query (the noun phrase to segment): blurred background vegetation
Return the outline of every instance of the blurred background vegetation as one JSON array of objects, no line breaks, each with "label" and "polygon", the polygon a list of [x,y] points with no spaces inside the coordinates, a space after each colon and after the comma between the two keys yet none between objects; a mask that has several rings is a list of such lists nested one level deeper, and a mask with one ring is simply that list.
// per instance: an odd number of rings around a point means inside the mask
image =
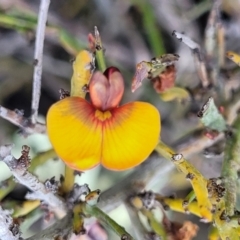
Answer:
[{"label": "blurred background vegetation", "polygon": [[[59,99],[59,88],[69,90],[72,71],[71,62],[78,50],[88,47],[87,35],[93,32],[94,26],[98,26],[103,42],[108,66],[116,66],[121,70],[125,78],[126,89],[122,103],[137,99],[153,103],[161,111],[162,123],[161,139],[171,145],[173,142],[199,126],[198,111],[209,95],[205,92],[198,102],[191,100],[183,101],[163,102],[153,88],[149,81],[143,82],[143,86],[134,93],[131,92],[131,83],[135,70],[136,64],[144,60],[148,61],[165,53],[178,53],[180,58],[176,65],[177,72],[176,81],[178,86],[196,90],[200,82],[193,59],[192,54],[188,47],[172,36],[173,29],[182,32],[204,47],[206,26],[213,1],[207,0],[89,0],[83,1],[73,0],[51,0],[44,46],[42,86],[39,113],[40,121],[44,122],[48,108]],[[40,0],[0,0],[0,104],[6,108],[23,110],[25,116],[30,116],[35,32],[38,11]],[[36,134],[26,138],[19,135],[17,127],[0,118],[0,144],[15,143],[15,155],[19,157],[22,144],[30,145],[32,156],[52,148],[46,136]],[[225,31],[225,49],[240,52],[240,0],[222,0],[220,18]],[[122,173],[111,172],[98,167],[77,177],[78,183],[87,183],[93,189],[99,188],[103,191],[127,175],[130,171]],[[185,177],[175,171],[160,178],[156,189],[163,195],[175,194],[180,197],[185,196],[189,189],[189,184],[185,181]],[[202,153],[189,160],[207,177],[217,177],[220,173],[222,158],[207,159]],[[63,164],[59,161],[53,159],[36,168],[36,174],[43,180],[55,176],[59,178],[64,169]],[[200,230],[197,239],[207,239],[207,229],[208,225],[200,223],[198,218],[181,214],[170,213],[170,217],[180,222],[184,219],[190,219],[200,225]],[[131,223],[123,206],[109,214],[118,222],[131,232]],[[226,59],[225,65],[221,68],[229,79],[238,79],[232,84],[239,84],[239,72],[235,70],[235,66]],[[8,199],[22,200],[27,190],[19,187],[9,195]],[[4,163],[0,162],[0,177],[2,181],[11,175]],[[40,213],[35,211],[30,222],[36,221],[36,215]],[[27,234],[32,234],[38,225],[35,225],[35,229],[31,227]],[[25,228],[29,229],[30,224],[26,224]],[[113,235],[110,239],[114,239]]]}]

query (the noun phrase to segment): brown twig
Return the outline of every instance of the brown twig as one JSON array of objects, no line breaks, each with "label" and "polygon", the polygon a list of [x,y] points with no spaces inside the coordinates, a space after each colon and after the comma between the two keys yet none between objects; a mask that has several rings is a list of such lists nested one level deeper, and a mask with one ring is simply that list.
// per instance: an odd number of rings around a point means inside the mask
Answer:
[{"label": "brown twig", "polygon": [[204,58],[203,55],[200,45],[184,34],[178,32],[174,30],[172,34],[175,37],[180,41],[187,45],[192,51],[195,59],[195,63],[197,67],[197,71],[203,87],[206,88],[208,85],[209,87],[210,82],[207,75],[206,65],[203,58]]}]

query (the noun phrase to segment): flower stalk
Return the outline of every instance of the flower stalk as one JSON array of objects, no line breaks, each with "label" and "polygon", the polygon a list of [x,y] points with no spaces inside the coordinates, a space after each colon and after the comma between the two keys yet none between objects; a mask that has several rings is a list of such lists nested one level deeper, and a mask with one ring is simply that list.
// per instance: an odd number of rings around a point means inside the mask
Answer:
[{"label": "flower stalk", "polygon": [[207,183],[207,179],[205,179],[201,173],[196,169],[180,154],[175,153],[172,149],[161,141],[160,141],[155,150],[164,157],[168,160],[172,162],[177,168],[178,169],[185,174],[187,179],[190,181],[196,196],[202,219],[207,222],[213,221],[212,220],[211,207],[212,209],[211,203],[208,197]]},{"label": "flower stalk", "polygon": [[233,130],[227,138],[226,143],[224,154],[224,159],[222,167],[222,174],[221,174],[224,179],[225,183],[226,192],[224,197],[226,206],[226,214],[229,216],[233,216],[234,214],[236,203],[237,182],[238,180],[238,173],[240,169],[240,160],[239,156],[240,150],[240,116],[238,116],[232,127]]}]

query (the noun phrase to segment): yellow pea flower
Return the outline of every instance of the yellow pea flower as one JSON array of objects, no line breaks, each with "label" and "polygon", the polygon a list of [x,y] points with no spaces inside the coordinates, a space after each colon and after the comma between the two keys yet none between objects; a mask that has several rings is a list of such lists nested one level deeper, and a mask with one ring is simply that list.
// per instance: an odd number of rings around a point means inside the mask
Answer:
[{"label": "yellow pea flower", "polygon": [[123,78],[119,70],[114,67],[110,67],[103,73],[98,71],[94,73],[89,84],[90,102],[80,97],[68,97],[52,105],[49,110],[47,116],[47,128],[50,140],[57,154],[69,167],[82,171],[92,168],[101,163],[105,168],[118,171],[129,169],[138,165],[146,159],[158,143],[161,128],[160,121],[160,115],[157,109],[149,103],[141,102],[131,102],[119,107],[124,91],[124,83]]}]

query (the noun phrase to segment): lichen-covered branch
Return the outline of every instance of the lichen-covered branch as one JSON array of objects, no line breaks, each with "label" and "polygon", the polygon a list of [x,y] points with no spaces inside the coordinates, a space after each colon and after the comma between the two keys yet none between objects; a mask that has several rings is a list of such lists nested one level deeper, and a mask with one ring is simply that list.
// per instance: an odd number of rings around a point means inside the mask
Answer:
[{"label": "lichen-covered branch", "polygon": [[41,200],[48,204],[52,211],[61,219],[66,213],[66,208],[65,204],[62,199],[61,199],[52,192],[52,189],[48,189],[44,184],[39,181],[37,177],[27,171],[29,164],[30,159],[28,155],[30,148],[26,146],[23,146],[22,156],[17,160],[11,153],[12,145],[6,145],[0,147],[0,157],[4,163],[8,166],[13,175],[18,182],[23,185],[30,189],[33,193],[28,193],[26,197],[29,199],[36,199]]},{"label": "lichen-covered branch", "polygon": [[[34,172],[35,169],[39,166],[43,164],[48,160],[51,158],[57,157],[57,156],[54,150],[52,149],[49,150],[45,152],[42,152],[37,155],[31,160],[31,164],[29,168],[28,167],[29,172]],[[5,181],[1,184],[4,186],[0,189],[0,200],[1,200],[15,188],[16,184],[11,176],[10,178]]]},{"label": "lichen-covered branch", "polygon": [[41,134],[46,133],[46,128],[45,124],[37,123],[34,126],[31,122],[31,121],[23,116],[23,112],[18,110],[13,111],[4,107],[0,105],[0,117],[1,117],[6,120],[17,126],[26,134],[41,133]]},{"label": "lichen-covered branch", "polygon": [[42,67],[43,55],[44,38],[47,19],[49,4],[50,6],[50,0],[41,0],[40,8],[39,11],[37,28],[36,37],[35,47],[34,62],[33,86],[32,99],[32,104],[31,109],[32,107],[32,112],[31,121],[33,125],[35,125],[37,121],[38,110],[40,98],[41,90]]},{"label": "lichen-covered branch", "polygon": [[12,218],[11,215],[11,211],[7,210],[3,210],[1,206],[0,207],[0,239],[3,240],[19,240],[20,238],[20,231],[18,225],[14,223]]}]

